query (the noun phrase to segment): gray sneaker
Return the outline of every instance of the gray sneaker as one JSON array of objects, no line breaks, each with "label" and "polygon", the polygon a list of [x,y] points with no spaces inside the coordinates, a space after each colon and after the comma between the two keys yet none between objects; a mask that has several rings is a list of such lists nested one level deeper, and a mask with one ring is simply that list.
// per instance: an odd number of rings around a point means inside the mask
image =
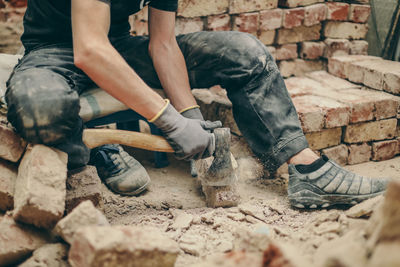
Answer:
[{"label": "gray sneaker", "polygon": [[296,169],[295,165],[289,164],[289,175],[288,196],[291,205],[298,208],[308,208],[312,209],[319,208],[326,208],[332,205],[354,205],[362,201],[376,196],[382,194],[385,190],[390,179],[386,178],[377,178],[373,179],[355,174],[345,169],[323,155],[326,162],[322,167],[315,171],[307,174],[302,174]]},{"label": "gray sneaker", "polygon": [[96,148],[91,151],[91,158],[89,164],[95,166],[99,176],[109,189],[114,192],[123,195],[135,196],[139,194],[145,190],[150,182],[150,177],[142,165],[125,151],[123,149],[120,145],[105,145],[100,147]]}]

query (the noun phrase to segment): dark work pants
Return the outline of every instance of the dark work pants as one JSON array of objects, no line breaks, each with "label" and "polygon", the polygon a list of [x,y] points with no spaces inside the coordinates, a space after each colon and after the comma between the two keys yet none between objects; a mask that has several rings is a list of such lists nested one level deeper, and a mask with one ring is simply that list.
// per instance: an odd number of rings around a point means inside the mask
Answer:
[{"label": "dark work pants", "polygon": [[[263,44],[250,34],[235,32],[200,32],[177,36],[177,40],[186,61],[191,88],[207,88],[218,84],[227,90],[228,96],[232,103],[235,121],[255,154],[262,160],[268,170],[272,172],[294,155],[309,146],[300,126],[297,114],[275,62]],[[8,119],[27,141],[34,143],[42,143],[56,147],[69,154],[69,168],[74,168],[87,164],[89,156],[89,151],[82,142],[81,137],[83,126],[79,113],[79,93],[95,84],[81,71],[74,66],[72,48],[70,44],[57,44],[41,47],[27,53],[15,68],[7,84],[6,100],[8,105]],[[110,41],[128,63],[149,86],[156,88],[162,88],[148,53],[148,37],[138,37],[126,36]]]}]

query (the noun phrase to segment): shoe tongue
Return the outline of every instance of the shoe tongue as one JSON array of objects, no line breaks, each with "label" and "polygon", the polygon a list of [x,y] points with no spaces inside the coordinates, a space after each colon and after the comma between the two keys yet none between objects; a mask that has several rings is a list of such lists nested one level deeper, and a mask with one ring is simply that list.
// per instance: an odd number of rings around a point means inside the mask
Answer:
[{"label": "shoe tongue", "polygon": [[313,172],[317,170],[323,166],[328,160],[328,158],[327,157],[323,155],[322,157],[312,163],[308,165],[304,165],[300,164],[299,165],[295,165],[295,167],[301,174],[305,174]]}]

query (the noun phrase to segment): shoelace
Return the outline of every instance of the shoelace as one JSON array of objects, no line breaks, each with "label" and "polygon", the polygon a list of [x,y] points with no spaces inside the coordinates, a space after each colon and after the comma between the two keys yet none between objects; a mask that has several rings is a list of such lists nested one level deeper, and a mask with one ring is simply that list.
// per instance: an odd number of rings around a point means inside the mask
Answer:
[{"label": "shoelace", "polygon": [[96,162],[104,162],[104,166],[110,174],[111,175],[113,175],[118,173],[123,169],[118,167],[122,164],[118,160],[118,156],[116,155],[120,152],[117,147],[109,146],[103,146],[101,150],[96,153],[96,158],[101,156],[102,161],[97,159]]}]

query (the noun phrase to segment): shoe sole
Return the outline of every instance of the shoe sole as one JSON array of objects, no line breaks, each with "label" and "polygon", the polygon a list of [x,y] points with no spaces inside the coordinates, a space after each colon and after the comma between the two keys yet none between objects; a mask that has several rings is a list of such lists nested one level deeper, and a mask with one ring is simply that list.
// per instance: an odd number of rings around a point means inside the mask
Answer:
[{"label": "shoe sole", "polygon": [[140,194],[141,193],[146,190],[150,182],[149,180],[147,183],[138,189],[132,192],[122,192],[114,190],[113,189],[109,187],[109,189],[113,192],[123,196],[136,196]]},{"label": "shoe sole", "polygon": [[325,208],[336,205],[354,205],[359,203],[367,199],[380,195],[384,193],[384,191],[379,192],[371,194],[363,195],[352,195],[354,196],[349,195],[331,194],[321,195],[305,189],[289,195],[289,201],[292,206],[301,209],[312,209]]}]

